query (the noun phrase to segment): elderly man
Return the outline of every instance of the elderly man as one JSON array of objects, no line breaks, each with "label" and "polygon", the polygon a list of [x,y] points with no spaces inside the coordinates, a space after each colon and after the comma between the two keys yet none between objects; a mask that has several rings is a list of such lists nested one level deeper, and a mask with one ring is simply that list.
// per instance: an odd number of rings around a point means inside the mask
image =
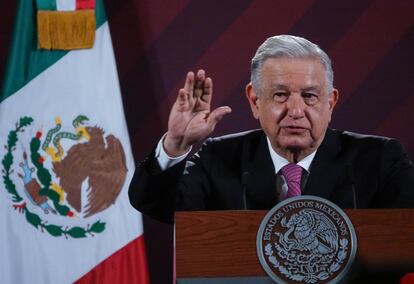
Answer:
[{"label": "elderly man", "polygon": [[270,37],[260,46],[252,60],[251,71],[251,81],[246,87],[246,93],[254,118],[259,120],[262,129],[208,139],[197,154],[187,159],[192,145],[207,138],[224,115],[232,111],[226,106],[210,111],[213,88],[212,80],[206,76],[203,70],[188,73],[183,87],[180,91],[171,111],[168,123],[168,130],[155,149],[138,167],[129,191],[130,201],[135,208],[164,222],[173,222],[173,212],[180,210],[270,209],[282,199],[303,194],[316,195],[330,200],[343,208],[414,207],[414,168],[401,145],[396,140],[328,129],[328,125],[339,96],[338,90],[333,88],[333,72],[330,59],[318,46],[303,38],[287,35]]}]

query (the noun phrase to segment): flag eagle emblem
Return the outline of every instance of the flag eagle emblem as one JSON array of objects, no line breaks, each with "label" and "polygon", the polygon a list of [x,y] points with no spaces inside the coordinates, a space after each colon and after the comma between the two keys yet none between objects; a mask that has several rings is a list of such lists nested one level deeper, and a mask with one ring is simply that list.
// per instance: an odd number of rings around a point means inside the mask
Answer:
[{"label": "flag eagle emblem", "polygon": [[2,160],[3,181],[6,189],[12,198],[13,206],[18,212],[23,213],[27,221],[36,228],[47,232],[53,236],[61,236],[77,238],[82,238],[103,232],[106,224],[100,220],[95,221],[92,225],[70,227],[65,225],[53,224],[46,220],[46,216],[69,218],[75,220],[86,219],[103,211],[115,203],[125,181],[127,170],[125,154],[120,140],[111,134],[105,136],[105,132],[101,127],[87,125],[88,117],[79,114],[72,122],[72,127],[64,126],[59,117],[55,118],[55,126],[44,132],[40,129],[36,130],[28,145],[19,142],[19,135],[24,132],[34,122],[32,117],[22,117],[9,133],[7,143],[5,147],[7,151]]}]

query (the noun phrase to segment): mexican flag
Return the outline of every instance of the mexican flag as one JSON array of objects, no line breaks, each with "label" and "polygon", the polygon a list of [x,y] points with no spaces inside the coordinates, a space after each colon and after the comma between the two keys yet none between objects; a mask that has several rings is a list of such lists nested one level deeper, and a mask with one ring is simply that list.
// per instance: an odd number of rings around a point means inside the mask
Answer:
[{"label": "mexican flag", "polygon": [[[130,206],[127,192],[134,170],[134,163],[124,116],[120,89],[109,29],[102,1],[73,0],[72,6],[67,6],[71,0],[20,0],[8,63],[0,95],[0,166],[1,170],[0,195],[0,283],[148,283],[141,215]],[[54,14],[50,17],[48,34],[62,43],[71,42],[63,39],[72,36],[69,31],[78,31],[78,38],[82,38],[82,32],[89,28],[91,14],[95,22],[91,48],[81,47],[77,49],[52,45],[45,49],[39,43],[39,12],[46,11],[52,11],[76,14],[78,10],[88,10],[88,16],[60,16]],[[63,19],[64,24],[56,38],[54,25]]]}]

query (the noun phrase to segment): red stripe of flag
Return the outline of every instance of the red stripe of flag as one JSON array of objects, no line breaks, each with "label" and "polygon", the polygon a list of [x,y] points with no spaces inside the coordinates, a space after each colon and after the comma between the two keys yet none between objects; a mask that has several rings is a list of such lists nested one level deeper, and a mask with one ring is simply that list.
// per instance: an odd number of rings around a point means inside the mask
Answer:
[{"label": "red stripe of flag", "polygon": [[88,284],[92,283],[109,284],[117,283],[118,284],[149,284],[150,282],[146,259],[144,236],[142,235],[133,241],[132,241],[99,264],[85,275],[75,282],[75,284]]},{"label": "red stripe of flag", "polygon": [[84,9],[95,9],[96,4],[95,0],[76,0],[76,8],[77,10]]}]

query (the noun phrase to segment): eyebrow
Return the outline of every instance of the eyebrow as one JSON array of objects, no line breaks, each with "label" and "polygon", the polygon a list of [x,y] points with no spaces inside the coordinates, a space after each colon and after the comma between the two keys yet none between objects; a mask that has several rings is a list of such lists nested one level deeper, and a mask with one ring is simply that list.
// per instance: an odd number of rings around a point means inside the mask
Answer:
[{"label": "eyebrow", "polygon": [[286,90],[290,89],[285,85],[281,84],[276,84],[272,87],[275,89],[279,89]]},{"label": "eyebrow", "polygon": [[[322,89],[318,86],[308,86],[310,87],[306,87],[302,89],[301,88],[301,92],[314,91],[320,92],[321,90]],[[289,90],[289,89],[286,85],[280,84],[275,84],[273,87],[275,88],[273,89]]]},{"label": "eyebrow", "polygon": [[308,87],[301,89],[302,92],[315,91],[319,92],[322,90],[317,86],[310,86],[312,87]]}]

